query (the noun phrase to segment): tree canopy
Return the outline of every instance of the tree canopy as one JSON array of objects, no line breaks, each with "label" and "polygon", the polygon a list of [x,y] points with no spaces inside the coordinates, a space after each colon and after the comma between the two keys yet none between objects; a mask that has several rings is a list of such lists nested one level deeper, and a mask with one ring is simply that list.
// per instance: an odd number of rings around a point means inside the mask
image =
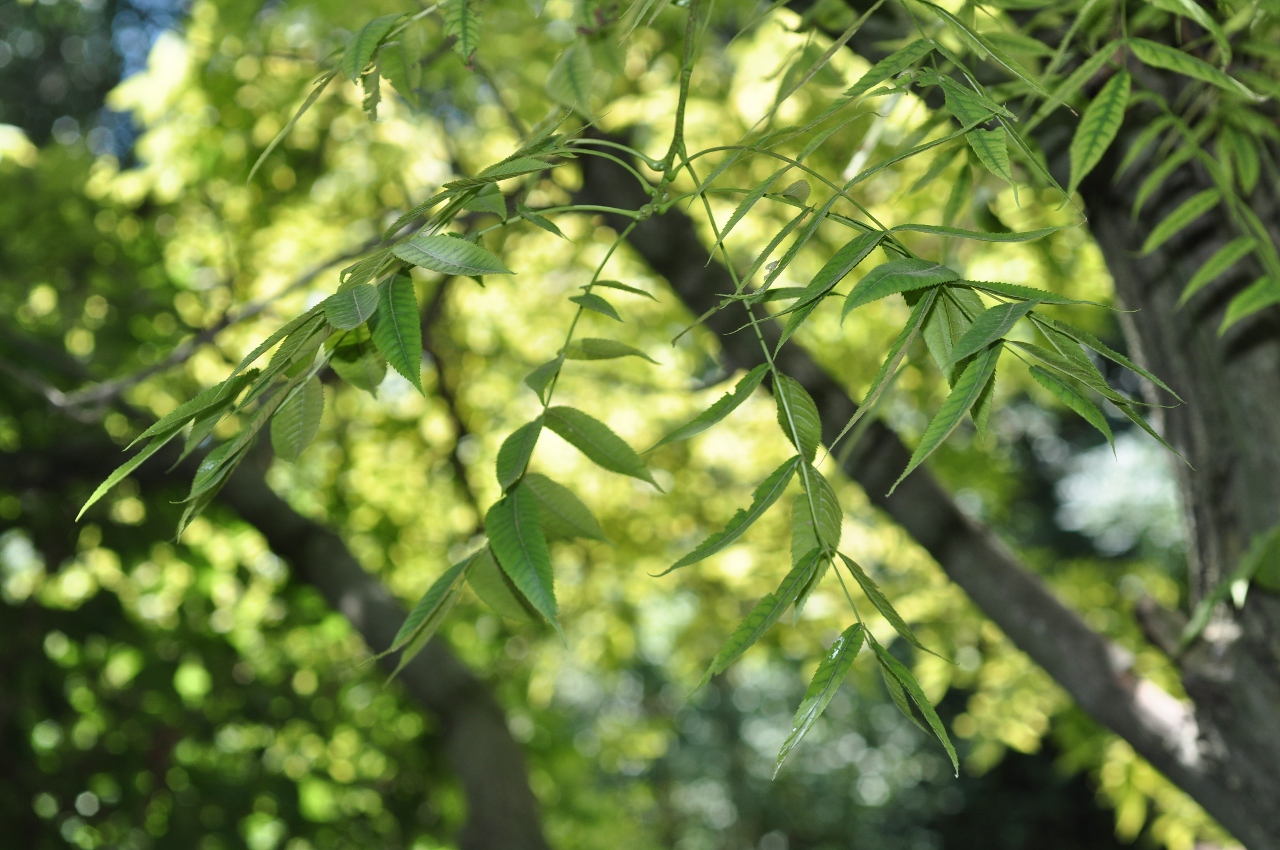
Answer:
[{"label": "tree canopy", "polygon": [[[1027,829],[1056,823],[1063,847],[1136,840],[1180,850],[1201,841],[1273,848],[1280,838],[1256,805],[1279,787],[1264,755],[1280,741],[1235,707],[1216,716],[1199,682],[1240,636],[1264,635],[1280,585],[1279,502],[1242,496],[1247,520],[1196,520],[1218,450],[1266,470],[1273,452],[1256,430],[1221,448],[1176,417],[1258,422],[1275,400],[1242,411],[1202,387],[1240,358],[1273,351],[1280,275],[1276,214],[1277,9],[1265,2],[837,2],[754,3],[449,0],[433,5],[196,2],[95,112],[106,61],[86,47],[105,25],[98,5],[8,12],[15,75],[58,45],[63,60],[30,92],[5,95],[3,150],[5,283],[0,289],[0,510],[8,762],[22,766],[6,805],[34,846],[385,847],[637,847],[963,846],[975,824],[1005,824],[1007,846],[1025,846]],[[1018,770],[1040,771],[1065,813],[1018,807]],[[1242,647],[1262,672],[1238,699],[1263,706],[1278,675],[1275,652]],[[1162,264],[1160,297],[1148,302],[1141,264]],[[1091,788],[1115,815],[1090,820]],[[81,94],[55,97],[52,73]]]}]

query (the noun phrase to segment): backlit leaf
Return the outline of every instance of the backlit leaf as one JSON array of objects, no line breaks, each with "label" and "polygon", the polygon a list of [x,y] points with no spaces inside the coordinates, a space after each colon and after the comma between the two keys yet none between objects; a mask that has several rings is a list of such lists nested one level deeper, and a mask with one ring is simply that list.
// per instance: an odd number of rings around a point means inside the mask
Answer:
[{"label": "backlit leaf", "polygon": [[564,362],[564,356],[562,355],[539,366],[525,377],[524,382],[529,388],[533,390],[541,401],[546,402],[545,394],[548,387],[558,374]]},{"label": "backlit leaf", "polygon": [[879,84],[896,76],[932,51],[936,45],[931,39],[919,39],[896,51],[875,64],[852,86],[845,93],[845,97],[852,99],[860,96]]},{"label": "backlit leaf", "polygon": [[392,252],[401,259],[411,264],[449,275],[478,276],[488,274],[513,274],[495,255],[479,245],[455,236],[444,234],[420,235],[407,242],[399,243],[392,248]]},{"label": "backlit leaf", "polygon": [[877,267],[864,276],[852,289],[846,299],[842,312],[842,318],[856,308],[896,293],[904,292],[956,280],[960,277],[953,269],[934,262],[915,258],[902,258]]},{"label": "backlit leaf", "polygon": [[593,115],[590,104],[594,72],[593,61],[589,46],[580,39],[567,46],[548,75],[546,83],[546,93],[555,101],[575,110],[589,118]]},{"label": "backlit leaf", "polygon": [[807,461],[812,462],[821,439],[821,421],[815,402],[801,384],[786,375],[778,374],[775,382],[774,389],[778,421],[784,433]]},{"label": "backlit leaf", "polygon": [[566,349],[566,358],[576,360],[595,360],[612,359],[630,356],[638,357],[654,363],[658,362],[642,351],[634,347],[615,340],[596,338],[584,338],[573,341]]},{"label": "backlit leaf", "polygon": [[351,37],[344,50],[341,63],[343,71],[349,80],[354,83],[358,81],[366,67],[370,64],[378,47],[403,16],[402,14],[392,14],[378,17],[369,21]]},{"label": "backlit leaf", "polygon": [[585,309],[589,310],[621,322],[622,320],[614,307],[605,298],[590,292],[584,292],[578,295],[570,297],[570,301],[578,304]]},{"label": "backlit leaf", "polygon": [[650,293],[642,289],[619,282],[615,280],[597,280],[591,285],[594,287],[604,287],[626,292],[644,297],[654,301],[659,300]]},{"label": "backlit leaf", "polygon": [[444,29],[445,36],[455,36],[454,51],[465,61],[469,63],[481,40],[481,8],[478,0],[455,0],[445,6],[444,16],[445,20]]},{"label": "backlit leaf", "polygon": [[774,773],[776,775],[786,757],[809,731],[837,693],[863,643],[864,637],[862,624],[854,624],[845,630],[833,643],[824,656],[811,680],[793,721],[793,727],[779,753]]},{"label": "backlit leaf", "polygon": [[1057,226],[1022,232],[996,233],[985,231],[974,231],[951,227],[911,223],[896,226],[890,229],[890,233],[909,231],[987,242],[1004,243],[1019,243],[1037,240],[1060,230],[1064,227]]},{"label": "backlit leaf", "polygon": [[524,482],[537,498],[539,514],[545,530],[566,538],[584,538],[604,541],[606,538],[596,518],[591,511],[570,489],[540,473],[526,473]]},{"label": "backlit leaf", "polygon": [[559,629],[550,558],[540,521],[534,492],[522,483],[491,507],[486,516],[485,525],[493,551],[504,572],[536,611]]},{"label": "backlit leaf", "polygon": [[603,423],[581,411],[570,407],[559,406],[547,409],[544,422],[548,428],[577,448],[590,460],[605,469],[651,483],[657,486],[644,462],[631,447]]}]

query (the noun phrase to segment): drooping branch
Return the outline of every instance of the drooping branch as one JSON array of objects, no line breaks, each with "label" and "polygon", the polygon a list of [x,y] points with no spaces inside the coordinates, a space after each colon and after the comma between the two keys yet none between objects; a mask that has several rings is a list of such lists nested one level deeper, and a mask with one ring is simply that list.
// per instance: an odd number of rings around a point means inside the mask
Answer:
[{"label": "drooping branch", "polygon": [[[902,526],[1007,636],[1050,674],[1096,720],[1118,734],[1239,837],[1257,847],[1274,846],[1254,810],[1227,788],[1197,748],[1198,729],[1190,708],[1132,671],[1129,653],[1089,628],[1077,614],[1065,606],[989,529],[967,517],[931,474],[922,468],[911,474],[890,497],[885,495],[911,456],[900,438],[882,422],[874,421],[842,462],[843,471],[863,487],[871,501]],[[703,314],[735,289],[727,269],[711,259],[688,216],[675,210],[646,220],[630,232],[629,245],[667,282],[695,316]],[[778,357],[778,365],[807,388],[821,411],[824,442],[830,443],[858,408],[845,389],[794,343],[787,344]],[[577,197],[580,202],[638,208],[649,200],[620,166],[599,158],[582,158],[583,186]],[[711,315],[705,326],[717,335],[727,365],[747,370],[763,361],[760,348],[748,335],[735,333],[745,319],[740,306]],[[631,220],[605,215],[605,220],[620,232]],[[765,322],[770,343],[778,340],[779,326]]]}]

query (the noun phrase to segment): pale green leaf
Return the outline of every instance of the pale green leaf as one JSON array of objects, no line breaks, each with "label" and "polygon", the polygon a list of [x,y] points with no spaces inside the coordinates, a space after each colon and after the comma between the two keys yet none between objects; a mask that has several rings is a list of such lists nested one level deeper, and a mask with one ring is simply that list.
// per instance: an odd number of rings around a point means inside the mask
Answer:
[{"label": "pale green leaf", "polygon": [[813,466],[806,466],[802,480],[807,484],[806,501],[812,500],[811,510],[816,514],[817,522],[816,526],[818,542],[828,551],[834,551],[839,545],[842,534],[843,513],[836,495],[829,482]]},{"label": "pale green leaf", "polygon": [[641,350],[616,340],[596,338],[583,338],[573,341],[566,349],[566,358],[574,360],[594,360],[613,359],[630,356],[638,357],[656,363],[658,362]]},{"label": "pale green leaf", "polygon": [[766,478],[754,491],[751,505],[747,508],[738,510],[722,531],[714,533],[660,575],[691,565],[712,556],[737,541],[773,504],[784,492],[801,463],[801,457],[795,456],[785,462]]},{"label": "pale green leaf", "polygon": [[1206,31],[1214,40],[1222,54],[1222,63],[1225,67],[1231,62],[1232,54],[1230,43],[1222,28],[1205,9],[1194,0],[1146,0],[1151,4],[1173,14],[1189,18],[1194,21]]},{"label": "pale green leaf", "polygon": [[985,308],[983,302],[972,289],[958,286],[943,286],[922,327],[922,334],[930,354],[950,386],[954,385],[957,367],[951,356],[954,347],[971,326],[973,321]]},{"label": "pale green leaf", "polygon": [[896,51],[875,64],[852,86],[845,93],[845,97],[852,99],[857,98],[879,84],[896,76],[932,51],[936,45],[931,39],[919,39]]},{"label": "pale green leaf", "polygon": [[1257,312],[1280,302],[1280,282],[1268,276],[1262,276],[1230,301],[1219,329],[1221,335],[1235,323]]},{"label": "pale green leaf", "polygon": [[341,62],[342,70],[351,82],[356,83],[372,60],[380,44],[403,17],[403,14],[391,14],[378,17],[369,21],[350,38],[344,50]]},{"label": "pale green leaf", "polygon": [[792,166],[788,165],[779,169],[758,184],[743,197],[720,232],[712,251],[715,251],[737,225],[766,193],[776,180]]},{"label": "pale green leaf", "polygon": [[306,324],[317,325],[315,321],[319,313],[323,312],[323,304],[317,306],[290,321],[270,335],[243,358],[232,372],[230,377],[234,377],[243,371],[273,346]]},{"label": "pale green leaf", "polygon": [[533,390],[541,401],[546,402],[545,393],[548,387],[558,374],[564,361],[565,356],[561,355],[539,366],[525,377],[524,382],[529,388]]},{"label": "pale green leaf", "polygon": [[454,0],[446,6],[444,14],[444,35],[455,37],[454,50],[464,61],[470,63],[472,56],[481,42],[481,8],[478,0]]},{"label": "pale green leaf", "polygon": [[1006,143],[1005,130],[1001,128],[991,130],[979,129],[971,130],[964,135],[982,164],[993,174],[1013,186],[1016,194],[1016,180],[1013,174]]},{"label": "pale green leaf", "polygon": [[1167,70],[1208,83],[1251,101],[1259,101],[1263,99],[1242,83],[1211,65],[1187,53],[1172,47],[1142,38],[1130,37],[1127,43],[1136,58],[1148,66]]},{"label": "pale green leaf", "polygon": [[312,377],[294,389],[280,406],[271,421],[271,440],[276,457],[293,463],[313,440],[318,432],[324,408],[324,389],[318,378]]},{"label": "pale green leaf", "polygon": [[583,412],[569,407],[560,406],[549,408],[545,413],[545,423],[547,427],[578,449],[589,459],[604,469],[639,479],[656,485],[644,462],[631,447],[603,423]]},{"label": "pale green leaf", "polygon": [[603,287],[626,292],[644,297],[656,302],[658,299],[650,293],[642,289],[619,282],[615,280],[596,280],[590,285],[593,287]]},{"label": "pale green leaf", "polygon": [[327,321],[336,328],[342,330],[352,330],[367,321],[376,311],[379,305],[378,291],[374,286],[367,284],[358,284],[345,289],[327,298],[322,303]]},{"label": "pale green leaf", "polygon": [[478,276],[488,274],[513,274],[499,259],[482,246],[455,236],[444,234],[420,235],[409,241],[398,244],[392,248],[392,252],[401,259],[411,264],[449,275]]},{"label": "pale green leaf", "polygon": [[573,108],[586,117],[592,117],[591,102],[592,86],[595,74],[590,48],[585,42],[578,40],[569,45],[559,58],[547,77],[546,92],[551,99],[565,106]]},{"label": "pale green leaf", "polygon": [[473,195],[462,204],[462,209],[474,212],[489,213],[505,220],[508,212],[505,199],[495,183],[486,183]]},{"label": "pale green leaf", "polygon": [[250,183],[263,162],[289,134],[300,119],[314,104],[329,84],[337,75],[337,71],[330,71],[319,78],[312,91],[287,123],[275,136],[259,156],[252,167],[246,180],[246,184]]}]

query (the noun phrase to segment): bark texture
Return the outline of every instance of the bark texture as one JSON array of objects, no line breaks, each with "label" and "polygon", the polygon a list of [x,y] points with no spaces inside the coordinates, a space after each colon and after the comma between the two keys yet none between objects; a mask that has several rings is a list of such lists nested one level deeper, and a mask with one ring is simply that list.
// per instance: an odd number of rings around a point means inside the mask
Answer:
[{"label": "bark texture", "polygon": [[[1058,681],[1092,717],[1118,734],[1252,848],[1276,848],[1275,827],[1258,814],[1257,800],[1244,797],[1226,781],[1222,760],[1206,759],[1202,734],[1188,706],[1132,672],[1128,653],[1093,631],[1059,600],[988,530],[966,517],[934,478],[923,468],[910,475],[890,498],[884,495],[908,461],[910,452],[888,427],[876,420],[841,464],[845,472],[865,489],[870,499],[903,526],[1009,637]],[[719,303],[719,296],[734,290],[728,270],[712,260],[688,217],[675,210],[643,222],[632,231],[628,243],[664,279],[697,316]],[[822,416],[824,441],[830,442],[857,408],[845,389],[793,343],[785,346],[777,360],[779,367],[802,383],[815,399]],[[580,159],[584,177],[579,202],[638,208],[649,200],[628,174],[614,163],[594,157]],[[728,366],[748,369],[764,360],[757,342],[747,333],[734,333],[746,319],[739,306],[713,315],[705,325],[718,336]],[[618,231],[627,225],[628,219],[604,217]],[[766,338],[777,340],[779,327],[766,323]]]}]

